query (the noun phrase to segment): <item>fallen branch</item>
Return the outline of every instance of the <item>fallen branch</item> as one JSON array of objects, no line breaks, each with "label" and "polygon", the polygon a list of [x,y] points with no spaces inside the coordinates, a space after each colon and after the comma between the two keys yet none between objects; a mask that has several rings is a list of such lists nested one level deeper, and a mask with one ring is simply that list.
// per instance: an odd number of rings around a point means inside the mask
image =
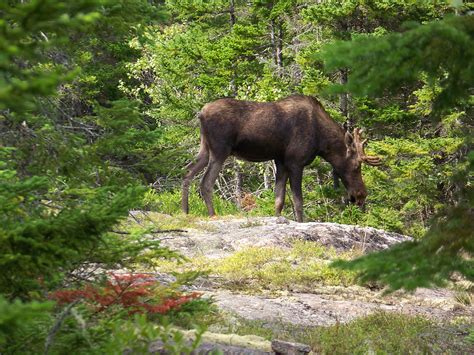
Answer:
[{"label": "fallen branch", "polygon": [[[156,230],[150,231],[147,233],[152,234],[160,234],[174,232],[182,232],[186,233],[188,232],[187,230],[179,229],[169,229],[165,230]],[[132,233],[124,231],[123,231],[111,230],[110,232],[123,235],[128,235]]]}]

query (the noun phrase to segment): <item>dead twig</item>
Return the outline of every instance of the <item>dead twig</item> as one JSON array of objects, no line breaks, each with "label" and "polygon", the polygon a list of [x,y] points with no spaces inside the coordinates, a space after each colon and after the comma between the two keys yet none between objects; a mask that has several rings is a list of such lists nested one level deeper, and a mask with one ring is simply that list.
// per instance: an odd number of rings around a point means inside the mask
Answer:
[{"label": "dead twig", "polygon": [[71,313],[72,308],[82,300],[76,300],[67,306],[57,318],[46,339],[45,346],[44,355],[47,355],[49,351],[50,346],[52,345],[54,338],[57,332],[58,332],[67,316]]},{"label": "dead twig", "polygon": [[[147,233],[152,234],[158,234],[174,232],[182,232],[187,233],[188,231],[181,229],[168,229],[166,230],[155,230],[147,232]],[[128,235],[132,233],[124,231],[123,231],[111,230],[110,232],[122,235]]]}]

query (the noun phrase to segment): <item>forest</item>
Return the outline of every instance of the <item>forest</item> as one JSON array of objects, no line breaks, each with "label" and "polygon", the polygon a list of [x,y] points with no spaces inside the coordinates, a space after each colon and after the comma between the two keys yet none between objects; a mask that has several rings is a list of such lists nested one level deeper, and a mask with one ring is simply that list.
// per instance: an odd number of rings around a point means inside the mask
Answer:
[{"label": "forest", "polygon": [[[199,346],[207,329],[243,335],[251,334],[309,344],[315,353],[469,353],[474,350],[474,268],[473,185],[474,3],[456,0],[212,0],[7,0],[0,2],[0,308],[0,354],[124,353],[148,353],[151,342],[160,339],[169,353],[189,353]],[[362,255],[342,253],[297,241],[290,250],[249,249],[218,264],[190,258],[166,243],[167,231],[181,232],[211,224],[243,219],[245,229],[259,226],[261,218],[274,216],[275,162],[250,163],[232,157],[227,159],[213,189],[217,219],[210,219],[199,191],[199,175],[190,187],[189,216],[181,212],[182,182],[186,167],[198,153],[200,141],[198,114],[205,104],[224,97],[268,103],[296,94],[316,97],[335,121],[351,130],[361,127],[368,140],[367,153],[382,158],[379,166],[362,165],[362,174],[368,193],[365,210],[346,202],[346,190],[333,174],[333,167],[319,156],[303,170],[304,222],[325,222],[372,228],[413,237],[388,249]],[[195,281],[215,277],[236,277],[237,268],[256,268],[261,259],[274,268],[267,274],[241,273],[248,281],[225,281],[223,288],[261,294],[287,292],[291,263],[277,264],[286,258],[307,262],[307,257],[325,259],[322,266],[299,270],[306,291],[320,285],[359,286],[388,294],[412,292],[421,287],[451,289],[463,316],[441,324],[422,318],[376,314],[341,325],[269,332],[256,323],[235,325],[221,313],[212,300],[194,288]],[[288,191],[282,216],[291,221],[296,219],[292,194]],[[163,274],[173,275],[173,282],[161,280]],[[398,340],[389,334],[404,329]]]}]

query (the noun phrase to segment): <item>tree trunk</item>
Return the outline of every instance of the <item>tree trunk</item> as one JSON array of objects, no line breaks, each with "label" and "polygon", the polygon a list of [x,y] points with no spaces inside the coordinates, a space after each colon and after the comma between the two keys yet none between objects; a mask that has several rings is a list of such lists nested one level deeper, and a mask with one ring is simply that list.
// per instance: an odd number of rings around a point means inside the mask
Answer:
[{"label": "tree trunk", "polygon": [[282,53],[283,45],[283,30],[282,23],[274,20],[276,19],[272,19],[270,23],[270,35],[273,52],[273,57],[275,65],[277,66],[278,74],[281,75],[281,70],[283,67],[283,57]]},{"label": "tree trunk", "polygon": [[[339,102],[340,110],[342,114],[345,118],[345,125],[349,131],[353,130],[355,123],[349,112],[350,98],[348,93],[345,92],[340,94],[340,98]],[[351,37],[350,29],[351,31],[350,25],[346,21],[342,21],[339,25],[339,37],[344,40],[349,40]],[[348,80],[348,69],[345,68],[340,70],[340,84],[345,85]]]},{"label": "tree trunk", "polygon": [[[237,93],[236,76],[237,76],[235,64],[233,61],[232,66],[232,76],[230,82],[230,86],[231,96],[235,98],[236,96],[237,98]],[[230,27],[232,31],[232,29],[236,22],[235,9],[235,4],[234,0],[230,0],[229,10],[230,18]]]},{"label": "tree trunk", "polygon": [[274,179],[274,172],[275,170],[273,166],[274,162],[272,161],[265,163],[264,178],[264,189],[267,190],[272,188],[271,186],[272,182]]},{"label": "tree trunk", "polygon": [[234,0],[230,0],[230,8],[229,6],[230,19],[231,29],[236,22],[235,11],[235,2]]},{"label": "tree trunk", "polygon": [[[348,109],[349,103],[349,94],[345,92],[340,94],[339,102],[340,110],[342,114],[346,119],[347,122],[350,123],[349,113]],[[347,82],[348,77],[348,73],[347,69],[341,69],[340,72],[340,84],[345,85]],[[353,127],[348,127],[351,128]]]}]

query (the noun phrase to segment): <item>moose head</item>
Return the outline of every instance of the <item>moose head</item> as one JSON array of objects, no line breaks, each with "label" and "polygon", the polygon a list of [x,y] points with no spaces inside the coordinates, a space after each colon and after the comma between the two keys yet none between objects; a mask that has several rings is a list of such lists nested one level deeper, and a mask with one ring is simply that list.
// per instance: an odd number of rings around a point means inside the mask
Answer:
[{"label": "moose head", "polygon": [[362,163],[373,166],[379,166],[382,162],[380,157],[366,155],[364,148],[367,143],[367,139],[362,140],[362,129],[355,128],[352,134],[347,131],[345,132],[344,141],[346,147],[345,156],[340,156],[340,160],[341,162],[333,164],[335,168],[337,176],[340,177],[348,192],[350,202],[354,203],[360,207],[364,206],[367,195],[367,191],[363,181],[361,171]]}]

